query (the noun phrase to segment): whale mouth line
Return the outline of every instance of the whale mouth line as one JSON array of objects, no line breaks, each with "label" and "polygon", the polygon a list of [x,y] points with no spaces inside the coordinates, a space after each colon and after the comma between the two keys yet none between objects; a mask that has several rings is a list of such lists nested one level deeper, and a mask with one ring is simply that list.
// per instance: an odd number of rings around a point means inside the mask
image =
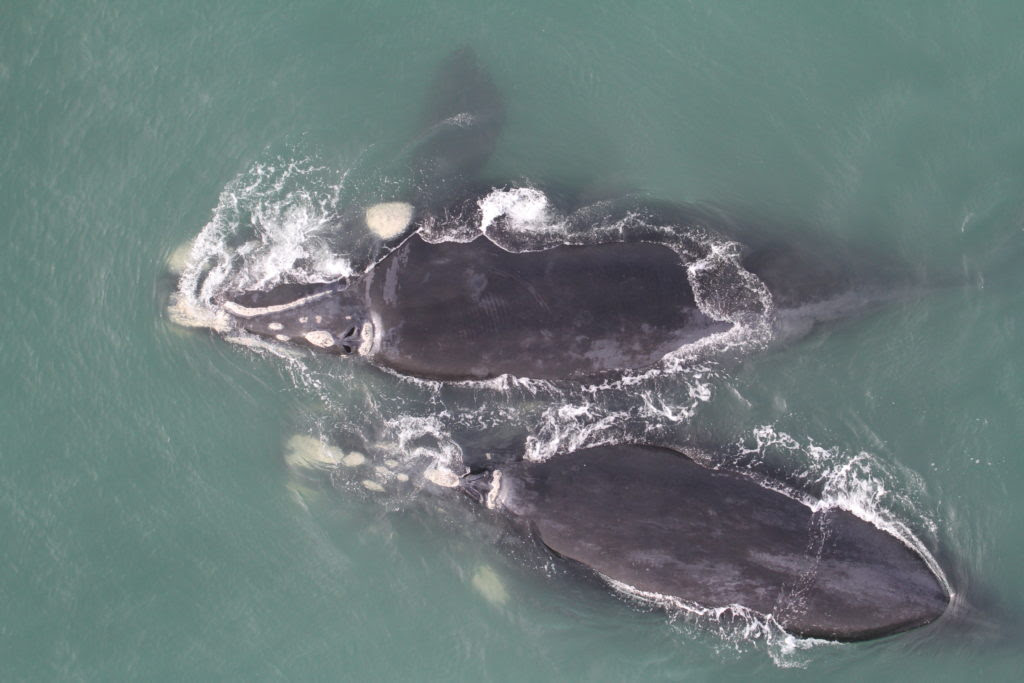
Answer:
[{"label": "whale mouth line", "polygon": [[232,301],[226,301],[222,306],[224,310],[238,317],[247,318],[251,318],[291,310],[306,304],[325,298],[334,292],[334,290],[328,290],[310,295],[305,297],[301,297],[291,302],[263,307],[248,307]]}]

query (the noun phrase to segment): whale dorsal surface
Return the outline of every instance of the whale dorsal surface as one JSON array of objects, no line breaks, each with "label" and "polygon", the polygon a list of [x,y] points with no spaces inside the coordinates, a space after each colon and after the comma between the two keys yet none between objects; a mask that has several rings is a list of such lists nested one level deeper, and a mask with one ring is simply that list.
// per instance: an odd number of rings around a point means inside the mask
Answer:
[{"label": "whale dorsal surface", "polygon": [[678,347],[727,326],[712,321],[697,309],[685,270],[677,254],[667,247],[650,243],[561,246],[537,252],[509,253],[482,237],[467,243],[429,244],[416,237],[374,269],[366,283],[368,301],[380,339],[375,344],[374,360],[407,374],[442,379],[480,379],[505,374],[549,379],[590,375],[606,371],[650,366]]},{"label": "whale dorsal surface", "polygon": [[640,590],[712,609],[736,604],[775,618],[783,628],[797,635],[839,640],[860,640],[894,633],[929,623],[943,614],[950,598],[922,558],[896,537],[841,509],[814,511],[805,504],[734,473],[711,470],[673,450],[644,446],[616,445],[578,451],[540,463],[523,462],[503,468],[490,481],[490,503],[527,522],[548,548],[609,578]]},{"label": "whale dorsal surface", "polygon": [[[360,353],[372,362],[407,375],[437,380],[481,380],[507,373],[523,377],[553,379],[593,376],[604,372],[648,367],[682,346],[730,326],[707,317],[696,305],[686,270],[678,255],[668,247],[651,243],[623,243],[556,247],[541,251],[518,253],[506,251],[482,236],[468,243],[429,243],[414,235],[361,277],[342,288],[302,289],[282,295],[275,290],[239,297],[248,307],[234,303],[230,307],[247,331],[334,353]],[[288,294],[300,295],[289,305]],[[365,328],[367,338],[357,338]]]}]

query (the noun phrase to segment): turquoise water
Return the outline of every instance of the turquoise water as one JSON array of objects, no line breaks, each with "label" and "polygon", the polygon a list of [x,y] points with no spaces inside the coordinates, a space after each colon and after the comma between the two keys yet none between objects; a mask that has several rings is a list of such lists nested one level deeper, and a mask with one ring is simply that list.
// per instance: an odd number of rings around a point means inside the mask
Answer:
[{"label": "turquoise water", "polygon": [[[820,679],[1018,680],[1022,674],[1024,467],[1018,456],[1024,422],[1019,258],[1024,255],[1024,10],[1015,3],[542,3],[161,3],[35,2],[0,9],[0,195],[9,235],[0,268],[3,287],[0,515],[0,672],[4,680],[243,679]],[[426,390],[369,370],[296,363],[172,325],[166,317],[168,255],[226,213],[231,195],[268,212],[327,195],[396,152],[415,134],[421,96],[440,59],[460,44],[472,44],[507,97],[507,123],[487,174],[527,183],[641,189],[664,199],[707,202],[759,229],[859,243],[900,262],[915,286],[865,314],[824,326],[798,341],[761,350],[666,387],[664,425],[680,438],[744,449],[785,471],[824,476],[867,515],[905,525],[936,557],[957,594],[951,615],[924,629],[868,644],[830,645],[791,642],[644,608],[554,566],[473,511],[425,487],[376,496],[355,477],[328,482],[287,465],[287,442],[295,433],[325,436],[356,412],[392,428],[381,437],[399,457],[415,455],[394,422]],[[454,392],[441,398],[445,408],[481,402],[531,417],[547,415],[523,395]],[[555,447],[557,429],[588,427],[584,416],[541,425],[537,442]],[[285,229],[304,219],[290,214],[275,219]]]}]

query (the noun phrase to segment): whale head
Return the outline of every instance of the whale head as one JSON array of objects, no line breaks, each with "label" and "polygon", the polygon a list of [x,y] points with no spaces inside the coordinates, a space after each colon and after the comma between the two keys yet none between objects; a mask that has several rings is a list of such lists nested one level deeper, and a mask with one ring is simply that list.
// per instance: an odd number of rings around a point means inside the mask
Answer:
[{"label": "whale head", "polygon": [[334,283],[307,285],[284,284],[267,291],[249,291],[227,298],[221,307],[231,316],[239,327],[247,332],[283,343],[291,344],[336,355],[349,355],[366,351],[372,340],[372,327],[365,309],[358,296],[343,285]]}]

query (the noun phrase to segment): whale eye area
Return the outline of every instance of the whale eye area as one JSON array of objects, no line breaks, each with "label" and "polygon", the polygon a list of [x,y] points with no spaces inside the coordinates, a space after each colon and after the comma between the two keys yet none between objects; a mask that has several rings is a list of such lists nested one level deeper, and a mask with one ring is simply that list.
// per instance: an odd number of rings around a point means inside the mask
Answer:
[{"label": "whale eye area", "polygon": [[352,352],[352,347],[348,345],[341,345],[341,348],[345,354],[351,354]]},{"label": "whale eye area", "polygon": [[346,339],[351,338],[354,334],[356,330],[356,328],[355,327],[351,327],[344,333],[343,338]]}]

